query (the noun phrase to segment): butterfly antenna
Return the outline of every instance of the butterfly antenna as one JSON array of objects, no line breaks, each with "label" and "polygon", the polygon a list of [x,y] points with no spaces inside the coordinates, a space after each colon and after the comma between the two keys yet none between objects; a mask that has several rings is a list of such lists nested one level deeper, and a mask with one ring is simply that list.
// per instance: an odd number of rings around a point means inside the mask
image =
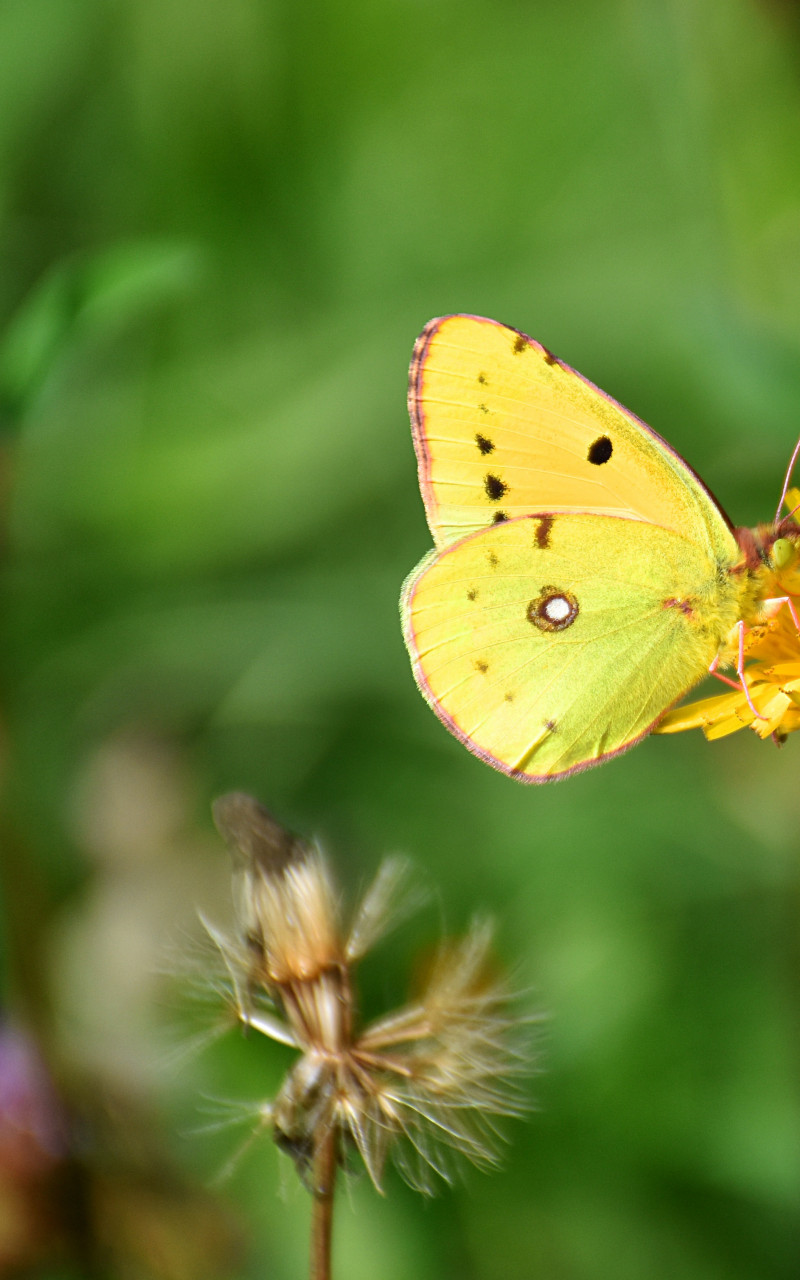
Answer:
[{"label": "butterfly antenna", "polygon": [[785,500],[794,468],[800,454],[800,439],[798,439],[791,457],[785,478],[775,517],[775,524],[779,521],[781,514],[781,510]]}]

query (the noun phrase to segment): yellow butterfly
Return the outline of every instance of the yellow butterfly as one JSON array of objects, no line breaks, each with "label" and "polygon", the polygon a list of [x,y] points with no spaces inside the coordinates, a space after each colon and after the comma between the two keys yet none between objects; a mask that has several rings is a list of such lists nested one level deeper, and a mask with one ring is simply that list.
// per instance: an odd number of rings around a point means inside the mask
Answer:
[{"label": "yellow butterfly", "polygon": [[800,560],[800,527],[789,517],[755,530],[735,529],[706,486],[675,451],[650,428],[528,336],[494,321],[465,314],[430,321],[416,344],[410,375],[409,403],[423,499],[435,546],[404,584],[401,606],[405,638],[420,691],[449,730],[484,761],[522,781],[542,782],[589,767],[631,747],[654,728],[663,713],[720,663],[736,665],[746,694],[743,660],[745,624],[762,620],[780,603],[787,603],[796,629],[799,621],[785,584]]}]

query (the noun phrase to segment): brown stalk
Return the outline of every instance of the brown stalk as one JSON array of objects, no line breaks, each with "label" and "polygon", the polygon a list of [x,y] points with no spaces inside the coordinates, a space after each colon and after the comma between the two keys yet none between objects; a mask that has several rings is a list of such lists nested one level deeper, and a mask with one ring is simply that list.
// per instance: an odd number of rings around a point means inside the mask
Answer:
[{"label": "brown stalk", "polygon": [[337,1168],[335,1127],[331,1126],[321,1143],[316,1153],[313,1172],[313,1202],[311,1228],[310,1280],[331,1280],[331,1253],[334,1195]]}]

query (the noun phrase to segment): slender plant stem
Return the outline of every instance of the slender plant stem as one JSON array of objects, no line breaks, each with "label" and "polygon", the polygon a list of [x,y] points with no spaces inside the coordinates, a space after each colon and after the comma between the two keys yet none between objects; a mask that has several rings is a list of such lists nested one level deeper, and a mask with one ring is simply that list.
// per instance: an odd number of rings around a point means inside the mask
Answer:
[{"label": "slender plant stem", "polygon": [[337,1169],[335,1129],[331,1128],[324,1138],[316,1154],[313,1173],[313,1202],[311,1231],[310,1280],[331,1280],[331,1250],[334,1196]]}]

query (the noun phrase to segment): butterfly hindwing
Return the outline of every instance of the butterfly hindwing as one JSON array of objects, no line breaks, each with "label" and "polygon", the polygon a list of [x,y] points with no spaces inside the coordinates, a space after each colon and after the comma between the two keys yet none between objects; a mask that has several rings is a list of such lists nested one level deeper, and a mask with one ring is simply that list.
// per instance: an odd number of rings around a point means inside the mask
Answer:
[{"label": "butterfly hindwing", "polygon": [[708,550],[674,531],[636,520],[578,513],[548,512],[509,520],[483,530],[424,560],[405,585],[403,607],[405,636],[420,689],[444,723],[475,753],[499,769],[530,782],[560,776],[630,747],[652,728],[659,716],[702,677],[716,653],[720,638],[737,621],[737,588],[732,580],[719,580],[718,563]]}]

